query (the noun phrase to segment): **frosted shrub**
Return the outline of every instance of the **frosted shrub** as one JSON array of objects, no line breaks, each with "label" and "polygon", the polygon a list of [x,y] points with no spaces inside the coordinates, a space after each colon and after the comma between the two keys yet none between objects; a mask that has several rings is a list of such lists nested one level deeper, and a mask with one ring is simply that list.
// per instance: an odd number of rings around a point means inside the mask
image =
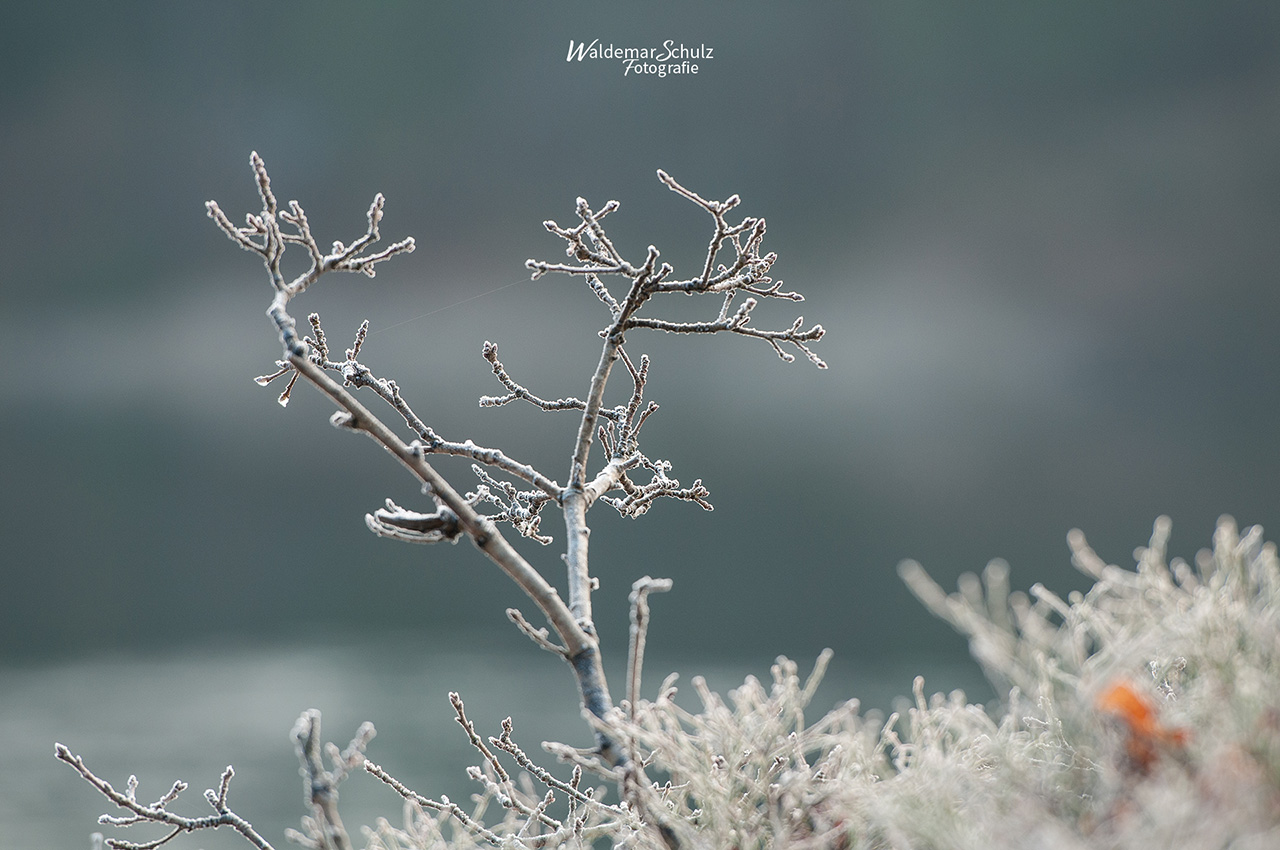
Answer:
[{"label": "frosted shrub", "polygon": [[[848,701],[810,724],[805,712],[830,655],[825,652],[805,683],[792,662],[779,658],[769,688],[751,678],[723,699],[695,677],[696,712],[677,705],[673,678],[663,683],[654,701],[625,702],[600,722],[635,758],[622,768],[593,767],[621,785],[638,820],[668,832],[618,820],[609,837],[627,846],[913,848],[1269,848],[1280,846],[1280,561],[1257,527],[1240,536],[1231,518],[1222,518],[1211,550],[1199,553],[1194,566],[1177,559],[1165,563],[1169,521],[1159,519],[1149,545],[1138,550],[1136,571],[1103,563],[1076,531],[1070,537],[1075,565],[1096,581],[1091,591],[1061,599],[1037,584],[1029,595],[1008,591],[1007,568],[998,562],[960,582],[960,591],[948,596],[912,562],[900,569],[908,583],[929,607],[969,637],[974,654],[1007,696],[991,709],[966,703],[963,692],[928,697],[919,678],[909,706],[885,719]],[[369,847],[430,847],[384,824]],[[440,818],[415,810],[407,813],[410,824],[429,821],[438,836]],[[581,754],[550,744],[551,752],[587,764]]]},{"label": "frosted shrub", "polygon": [[1241,537],[1229,517],[1220,521],[1212,550],[1199,553],[1195,565],[1165,559],[1169,520],[1161,518],[1134,572],[1103,563],[1076,531],[1070,537],[1075,565],[1096,581],[1092,591],[1063,599],[1036,585],[1030,595],[1008,592],[1007,568],[998,563],[960,581],[960,592],[948,596],[913,562],[901,567],[905,580],[929,607],[968,636],[975,655],[1008,696],[992,710],[967,704],[961,692],[926,698],[922,679],[915,680],[914,705],[882,722],[848,702],[806,727],[803,713],[827,656],[802,688],[793,663],[779,659],[770,691],[750,679],[725,702],[694,680],[703,710],[692,714],[675,705],[666,686],[656,701],[639,705],[632,720],[615,714],[615,735],[635,742],[639,753],[671,781],[647,793],[685,827],[690,845],[714,847],[891,847],[895,848],[1094,847],[1262,848],[1280,846],[1280,562],[1256,526]]}]

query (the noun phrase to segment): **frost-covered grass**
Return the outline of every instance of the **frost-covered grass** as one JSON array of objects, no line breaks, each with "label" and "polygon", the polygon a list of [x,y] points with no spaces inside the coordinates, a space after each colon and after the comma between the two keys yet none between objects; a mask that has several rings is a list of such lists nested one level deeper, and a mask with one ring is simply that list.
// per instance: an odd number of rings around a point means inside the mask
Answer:
[{"label": "frost-covered grass", "polygon": [[[1255,527],[1241,535],[1229,517],[1219,523],[1212,550],[1201,551],[1193,564],[1165,557],[1169,523],[1162,517],[1132,570],[1104,564],[1076,532],[1071,537],[1074,564],[1096,581],[1091,591],[1062,598],[1037,585],[1029,594],[1008,591],[1007,568],[993,563],[981,577],[967,576],[949,597],[916,564],[903,564],[902,576],[926,605],[969,637],[973,652],[1006,699],[991,707],[969,705],[962,692],[929,697],[918,679],[911,705],[887,718],[861,712],[855,699],[811,723],[804,715],[827,656],[804,683],[792,662],[779,659],[769,688],[752,678],[723,700],[696,678],[692,684],[702,708],[692,712],[677,704],[669,681],[654,701],[621,706],[604,722],[643,762],[643,771],[614,769],[630,800],[611,807],[579,794],[570,817],[544,805],[546,785],[496,776],[497,756],[472,773],[485,786],[474,827],[449,814],[409,801],[401,828],[383,822],[367,834],[369,848],[572,845],[608,840],[625,846],[923,848],[1268,848],[1280,846],[1280,560]],[[486,809],[497,823],[478,833]],[[562,801],[573,794],[557,787],[552,793]]]}]

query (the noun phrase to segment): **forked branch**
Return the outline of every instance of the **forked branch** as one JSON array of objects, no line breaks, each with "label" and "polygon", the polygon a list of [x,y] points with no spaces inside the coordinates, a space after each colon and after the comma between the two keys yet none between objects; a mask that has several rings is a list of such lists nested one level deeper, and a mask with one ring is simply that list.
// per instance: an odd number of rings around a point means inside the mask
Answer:
[{"label": "forked branch", "polygon": [[[579,265],[530,260],[526,264],[536,278],[550,271],[584,276],[594,293],[608,306],[614,319],[613,333],[640,327],[681,333],[715,333],[726,331],[767,341],[785,361],[795,358],[783,349],[783,344],[793,345],[820,369],[827,366],[807,344],[820,340],[825,332],[820,324],[805,330],[801,316],[789,328],[774,331],[757,329],[748,325],[757,298],[775,298],[799,302],[805,300],[799,292],[782,290],[782,281],[775,281],[767,275],[778,256],[771,252],[761,255],[760,248],[767,229],[764,218],[745,218],[736,224],[730,224],[725,215],[739,205],[741,199],[736,194],[723,201],[708,201],[680,184],[660,169],[658,178],[674,192],[698,205],[713,217],[714,230],[700,275],[682,280],[666,280],[673,269],[665,263],[655,274],[653,266],[659,253],[651,246],[645,263],[638,267],[622,259],[599,223],[605,213],[618,209],[617,201],[610,201],[601,213],[593,213],[582,198],[575,209],[582,221],[576,228],[562,228],[553,221],[544,222],[549,231],[566,240],[568,256],[580,261]],[[717,318],[703,322],[679,322],[635,316],[640,306],[653,293],[724,294]],[[600,278],[615,274],[633,280],[628,297],[619,303]],[[732,248],[735,257],[727,263],[717,262],[725,248]],[[630,316],[621,317],[628,302],[636,305]],[[739,292],[748,296],[740,305],[733,306]],[[637,284],[641,284],[642,292],[636,292]]]},{"label": "forked branch", "polygon": [[[593,293],[608,308],[610,321],[600,333],[604,343],[586,398],[544,402],[509,379],[491,351],[495,373],[508,389],[508,395],[487,401],[501,404],[522,397],[546,409],[582,409],[582,413],[562,500],[567,534],[570,610],[585,628],[591,629],[591,577],[588,566],[588,532],[585,513],[597,499],[605,502],[626,516],[641,516],[659,497],[690,500],[709,510],[708,492],[699,480],[687,489],[667,475],[671,464],[643,456],[634,437],[657,405],[639,408],[649,365],[645,357],[637,369],[623,349],[626,333],[633,329],[644,328],[681,333],[716,333],[724,331],[764,340],[787,362],[796,359],[783,346],[794,346],[819,368],[827,366],[809,347],[826,333],[820,324],[805,330],[802,317],[783,330],[762,330],[750,325],[751,313],[763,297],[802,301],[800,294],[785,290],[767,274],[778,257],[759,253],[766,230],[764,219],[746,218],[733,225],[725,216],[741,202],[736,194],[724,201],[708,201],[659,170],[658,178],[673,191],[704,209],[713,219],[714,229],[700,275],[682,280],[672,280],[673,266],[659,261],[659,250],[650,244],[642,263],[627,261],[605,232],[601,220],[620,207],[614,200],[595,212],[584,198],[578,198],[574,209],[580,223],[566,228],[548,219],[544,228],[565,241],[568,264],[531,259],[525,262],[535,279],[551,271],[583,277]],[[673,293],[722,295],[717,317],[704,322],[681,322],[639,315],[654,294]],[[627,406],[609,409],[604,404],[605,390],[614,363],[622,358],[636,388]],[[608,454],[608,461],[596,476],[589,477],[588,462],[592,442],[598,438]],[[619,297],[604,281],[611,276],[625,278],[626,292]],[[653,474],[647,483],[636,485],[627,473],[641,467]],[[725,264],[717,261],[726,248],[732,250],[735,258]],[[616,488],[624,493],[619,498],[604,495]],[[746,294],[741,303],[733,304],[740,293]]]},{"label": "forked branch", "polygon": [[230,765],[224,770],[217,789],[207,789],[204,796],[216,814],[193,818],[176,814],[167,808],[189,785],[179,780],[166,793],[153,803],[143,805],[137,799],[138,780],[130,775],[125,791],[119,791],[106,780],[95,775],[85,764],[82,758],[74,754],[65,746],[59,743],[54,746],[56,757],[68,764],[110,801],[128,813],[124,816],[102,815],[98,821],[103,824],[122,827],[145,823],[155,823],[174,827],[166,835],[153,841],[138,843],[112,838],[106,840],[107,846],[121,850],[153,850],[183,833],[229,826],[260,850],[272,850],[272,846],[256,832],[250,823],[230,809],[227,800],[230,782],[235,773]]},{"label": "forked branch", "polygon": [[[495,519],[510,520],[521,533],[541,540],[538,512],[546,502],[562,498],[560,485],[528,466],[512,460],[499,450],[443,440],[421,421],[403,399],[395,382],[375,376],[357,360],[367,333],[367,324],[362,325],[344,360],[334,362],[318,316],[309,317],[313,335],[300,336],[287,304],[328,271],[359,271],[373,277],[377,263],[414,249],[413,239],[402,240],[377,253],[361,254],[378,240],[384,200],[379,193],[367,213],[367,232],[348,246],[336,241],[329,255],[320,251],[302,207],[293,201],[288,212],[280,211],[263,161],[255,152],[250,158],[263,208],[260,214],[249,214],[246,227],[235,227],[214,201],[207,204],[209,214],[232,241],[262,258],[276,294],[267,312],[279,332],[283,353],[278,372],[258,379],[262,384],[293,371],[281,400],[285,404],[294,381],[301,377],[330,398],[339,409],[332,419],[334,426],[364,433],[388,451],[420,481],[437,506],[434,514],[411,512],[392,504],[366,518],[371,530],[414,543],[456,538],[464,534],[518,584],[543,613],[556,632],[579,681],[585,707],[600,716],[612,705],[599,661],[598,642],[545,578],[511,547],[495,526]],[[539,493],[511,492],[490,478],[468,497],[455,490],[425,458],[432,453],[463,455],[529,482]],[[368,387],[393,407],[417,436],[407,444],[356,399],[346,387]],[[310,268],[286,284],[280,265],[287,244],[304,245],[310,258]],[[611,762],[619,757],[612,742],[598,735],[599,750]],[[481,503],[499,504],[500,513],[486,517],[475,508]],[[330,371],[341,375],[341,384],[329,375]],[[293,229],[284,232],[281,222]]]},{"label": "forked branch", "polygon": [[[338,785],[354,770],[361,768],[365,761],[365,749],[376,733],[372,723],[363,723],[346,749],[341,751],[332,743],[321,746],[321,713],[313,709],[303,713],[295,724],[292,734],[304,781],[304,794],[312,815],[303,819],[304,832],[290,830],[287,834],[292,841],[312,850],[351,850],[350,838],[338,813]],[[328,756],[331,767],[325,768],[322,753]]]}]

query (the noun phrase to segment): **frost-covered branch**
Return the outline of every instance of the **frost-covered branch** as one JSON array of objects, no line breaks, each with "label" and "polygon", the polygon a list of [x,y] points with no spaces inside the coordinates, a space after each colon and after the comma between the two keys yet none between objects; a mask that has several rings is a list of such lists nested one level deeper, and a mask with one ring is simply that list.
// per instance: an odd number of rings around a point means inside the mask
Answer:
[{"label": "frost-covered branch", "polygon": [[193,818],[176,814],[167,809],[188,786],[186,782],[178,781],[155,802],[148,804],[140,803],[137,799],[138,779],[130,775],[124,792],[117,790],[108,781],[97,776],[86,766],[82,758],[74,754],[65,746],[59,743],[54,746],[56,757],[69,765],[109,800],[129,814],[122,816],[102,815],[98,821],[103,824],[124,827],[147,823],[161,824],[174,827],[169,833],[153,841],[138,843],[112,838],[106,840],[107,845],[118,850],[151,850],[164,844],[183,833],[229,826],[260,850],[272,850],[272,846],[256,832],[250,823],[230,809],[227,800],[230,782],[235,773],[230,765],[224,770],[217,789],[206,790],[204,796],[216,814]]},{"label": "frost-covered branch", "polygon": [[[468,498],[457,491],[426,459],[427,454],[440,453],[463,455],[527,481],[552,499],[561,499],[560,485],[497,450],[443,440],[422,422],[403,399],[395,382],[375,376],[357,360],[367,333],[367,324],[362,324],[344,360],[334,361],[318,316],[310,319],[314,335],[300,337],[288,303],[327,271],[359,271],[373,277],[377,263],[414,248],[412,239],[403,240],[378,253],[360,255],[377,240],[384,202],[379,194],[368,211],[368,231],[348,246],[336,242],[330,255],[320,252],[303,209],[293,201],[288,212],[280,211],[262,159],[254,152],[250,160],[263,206],[261,213],[248,215],[246,228],[235,228],[214,201],[207,204],[209,214],[232,241],[262,257],[276,294],[267,312],[279,332],[283,353],[276,373],[258,379],[262,384],[293,371],[280,402],[287,403],[292,385],[300,376],[333,400],[339,409],[331,420],[336,427],[364,433],[388,451],[422,483],[424,490],[436,504],[435,514],[408,512],[393,504],[367,518],[368,527],[378,533],[416,542],[457,538],[463,533],[515,581],[545,615],[558,636],[578,680],[585,707],[601,716],[612,705],[599,659],[599,645],[593,630],[566,606],[553,586],[508,543],[495,526],[495,519],[510,519],[520,531],[539,540],[537,511],[548,500],[538,497],[510,496],[495,518],[480,513],[475,505],[488,502],[493,490],[482,478],[482,489]],[[410,445],[358,401],[347,387],[371,389],[398,412],[417,437]],[[312,261],[309,270],[285,284],[280,262],[287,244],[304,245]],[[611,741],[598,735],[599,750],[611,761],[619,757]],[[293,228],[293,232],[282,231],[281,221]],[[327,373],[341,374],[341,384]]]},{"label": "frost-covered branch", "polygon": [[[722,315],[715,320],[703,322],[677,322],[638,316],[629,323],[629,327],[654,329],[672,333],[714,333],[726,331],[763,340],[773,348],[780,358],[789,362],[794,360],[794,356],[782,348],[782,343],[790,343],[799,349],[809,360],[820,368],[826,368],[826,364],[805,343],[820,340],[825,332],[821,325],[815,325],[807,331],[802,329],[804,317],[798,317],[790,328],[782,331],[761,330],[747,325],[752,310],[758,305],[754,298],[746,298],[732,316]],[[726,299],[725,306],[730,302]]]},{"label": "frost-covered branch", "polygon": [[[634,518],[643,515],[657,498],[670,498],[695,502],[706,510],[713,509],[707,498],[710,494],[699,479],[691,488],[682,488],[679,481],[668,476],[671,465],[668,461],[650,459],[639,450],[638,433],[649,417],[659,409],[659,405],[651,401],[641,409],[650,361],[647,355],[643,356],[638,368],[620,346],[616,353],[627,369],[633,381],[633,391],[627,403],[613,408],[602,408],[599,416],[608,423],[598,427],[597,436],[609,460],[583,489],[585,501],[588,507],[599,499],[617,510],[622,516]],[[631,475],[637,468],[651,472],[649,481],[638,483],[632,480]],[[623,497],[610,497],[605,494],[615,490],[623,491]]]},{"label": "frost-covered branch", "polygon": [[673,585],[672,579],[654,579],[647,575],[634,582],[629,599],[631,610],[630,645],[627,681],[627,697],[629,704],[629,717],[634,721],[634,711],[640,700],[640,685],[648,627],[649,615],[648,597],[650,593],[670,591]]},{"label": "frost-covered branch", "polygon": [[[352,844],[338,812],[338,786],[352,771],[363,766],[365,749],[376,733],[372,723],[363,723],[346,749],[341,751],[332,743],[321,745],[321,713],[313,709],[303,713],[295,724],[292,734],[304,781],[305,800],[313,815],[302,820],[303,831],[288,830],[290,840],[312,850],[351,850]],[[322,753],[328,756],[331,767],[325,768]]]},{"label": "frost-covered branch", "polygon": [[[376,195],[366,215],[368,222],[366,233],[347,246],[335,241],[329,254],[324,254],[318,247],[305,214],[296,201],[290,201],[290,211],[279,210],[263,160],[254,152],[250,158],[263,208],[260,214],[247,214],[245,227],[236,227],[213,200],[206,203],[208,214],[230,239],[241,247],[262,257],[276,290],[290,298],[303,292],[323,274],[330,271],[359,272],[371,277],[376,275],[376,265],[398,254],[412,252],[416,244],[411,237],[399,241],[376,253],[360,256],[360,252],[380,239],[378,226],[382,218],[385,199],[381,193]],[[312,266],[289,283],[285,283],[280,264],[288,243],[306,246]],[[295,232],[291,233],[281,230],[281,221],[293,227]]]},{"label": "frost-covered branch", "polygon": [[473,464],[472,469],[481,483],[475,491],[468,493],[467,497],[473,504],[488,503],[499,508],[499,512],[489,516],[496,521],[510,522],[517,532],[544,545],[551,544],[552,537],[540,534],[541,510],[555,498],[540,491],[521,491],[510,483],[496,479],[479,466]]},{"label": "frost-covered branch", "polygon": [[498,357],[498,344],[486,340],[482,349],[482,354],[485,360],[490,363],[494,375],[508,391],[504,396],[482,396],[479,401],[480,407],[495,407],[507,404],[518,399],[526,400],[545,411],[583,410],[586,403],[576,398],[570,397],[549,401],[539,398],[509,376]]},{"label": "frost-covered branch", "polygon": [[[687,487],[670,475],[671,463],[642,452],[639,432],[659,406],[644,397],[651,364],[647,355],[634,362],[623,347],[628,331],[646,328],[688,333],[733,332],[765,340],[787,360],[786,346],[795,346],[819,366],[825,366],[807,345],[823,336],[820,325],[805,331],[801,319],[785,330],[759,330],[749,324],[753,308],[761,298],[802,299],[767,276],[777,255],[760,253],[765,231],[764,219],[748,218],[733,224],[725,216],[740,203],[737,195],[723,202],[705,200],[659,171],[662,183],[711,214],[715,228],[699,277],[673,280],[673,269],[651,245],[640,263],[628,262],[606,233],[601,220],[619,208],[612,200],[597,212],[581,197],[574,207],[580,223],[568,229],[546,221],[547,230],[566,241],[569,264],[527,262],[535,277],[550,271],[580,274],[610,313],[598,362],[585,396],[544,397],[515,380],[498,357],[498,346],[486,340],[481,352],[505,393],[481,398],[482,407],[499,407],[521,399],[545,411],[573,411],[580,414],[565,485],[498,449],[443,438],[416,414],[393,379],[378,376],[359,359],[368,337],[369,323],[363,322],[342,357],[336,356],[317,313],[309,314],[310,333],[300,334],[287,307],[327,271],[357,271],[373,276],[377,264],[415,246],[409,238],[374,253],[385,200],[378,194],[368,211],[366,232],[348,245],[336,241],[328,254],[321,250],[302,206],[291,200],[287,210],[279,208],[263,162],[255,153],[250,159],[263,208],[236,228],[213,201],[208,213],[231,240],[262,258],[276,292],[268,312],[280,335],[283,352],[274,371],[257,379],[262,385],[285,379],[279,402],[286,405],[299,378],[315,386],[339,407],[331,421],[337,427],[366,434],[389,452],[419,480],[434,506],[425,511],[388,502],[365,517],[371,532],[415,544],[455,540],[467,536],[526,592],[547,618],[557,640],[515,615],[512,620],[538,645],[562,655],[574,670],[586,710],[600,719],[613,707],[602,666],[590,598],[596,583],[589,569],[587,511],[601,501],[628,517],[642,516],[660,498],[690,501],[710,511],[709,492],[699,479]],[[520,535],[546,545],[552,539],[542,531],[543,510],[552,503],[562,507],[566,531],[567,603],[538,570],[508,544],[495,523],[508,522]],[[722,298],[718,318],[706,323],[675,323],[640,315],[651,298],[662,293],[714,294]],[[480,483],[466,494],[453,487],[427,460],[432,454],[468,458]],[[394,410],[413,436],[407,443],[354,397],[360,388],[370,390]],[[624,363],[633,389],[622,404],[606,405],[606,387],[615,362]],[[310,260],[308,270],[286,283],[280,263],[288,245],[301,245]],[[597,725],[597,752],[606,764],[617,765],[626,759],[602,726]],[[604,463],[593,473],[589,466],[590,447],[597,439],[605,451]],[[619,276],[628,280],[625,293],[613,294],[605,281]]]},{"label": "frost-covered branch", "polygon": [[[402,396],[399,386],[394,380],[376,377],[369,368],[355,359],[362,347],[368,331],[368,321],[363,322],[358,328],[352,348],[346,350],[344,361],[330,360],[327,342],[318,314],[312,313],[308,316],[313,332],[303,340],[310,348],[310,360],[321,368],[342,375],[343,386],[367,387],[394,408],[417,438],[415,442],[424,453],[465,457],[492,467],[534,485],[553,499],[559,500],[563,487],[528,464],[512,459],[499,449],[482,447],[469,440],[458,442],[444,439],[422,421]],[[289,373],[289,382],[279,399],[282,406],[287,405],[298,374],[287,360],[279,360],[278,371],[254,379],[263,386]]]},{"label": "frost-covered branch", "polygon": [[[658,253],[651,245],[646,262],[638,267],[623,260],[605,234],[599,220],[619,206],[613,200],[597,215],[580,197],[576,211],[582,221],[575,228],[564,228],[551,221],[544,222],[548,230],[568,242],[566,253],[581,263],[552,263],[530,259],[527,263],[535,278],[549,272],[584,276],[594,293],[608,306],[620,333],[632,328],[647,328],[682,333],[716,333],[724,331],[764,340],[785,360],[795,359],[782,345],[793,345],[820,369],[827,366],[807,344],[820,340],[825,332],[820,324],[805,330],[801,316],[788,329],[764,331],[748,324],[758,298],[774,298],[798,302],[805,300],[799,292],[783,290],[781,281],[774,281],[768,274],[778,257],[775,253],[760,254],[766,230],[765,219],[748,217],[736,224],[730,224],[725,215],[739,205],[740,197],[736,194],[723,201],[708,201],[676,181],[660,169],[657,177],[674,192],[696,204],[713,216],[714,230],[700,275],[682,280],[667,280],[673,269],[665,263],[655,272],[653,265]],[[633,315],[618,321],[630,301],[637,308],[653,294],[676,293],[724,295],[716,319],[703,322],[677,322]],[[633,280],[632,289],[643,279],[643,292],[619,302],[600,278],[613,274]],[[725,264],[718,261],[725,249],[732,249],[734,257]],[[734,308],[738,293],[749,296]]]},{"label": "frost-covered branch", "polygon": [[[559,779],[528,756],[512,739],[513,725],[510,717],[503,721],[501,736],[484,739],[476,730],[458,693],[449,693],[457,721],[480,756],[481,763],[468,769],[468,776],[482,787],[482,793],[473,796],[474,808],[468,810],[444,795],[434,800],[411,789],[381,766],[365,761],[364,770],[386,784],[409,803],[404,829],[397,829],[384,822],[375,835],[380,840],[371,847],[425,847],[444,837],[443,824],[449,820],[463,829],[446,842],[451,846],[470,846],[475,840],[491,846],[532,850],[570,845],[585,847],[598,838],[607,838],[618,841],[640,837],[646,827],[628,806],[602,803],[603,788],[582,788],[583,772],[576,767],[569,781]],[[506,753],[525,774],[518,783],[497,754]],[[568,801],[567,817],[551,816],[549,808],[561,796]],[[497,822],[485,815],[491,801],[503,810]],[[546,788],[543,794],[537,794],[529,778]]]},{"label": "frost-covered branch", "polygon": [[[699,481],[687,489],[667,474],[671,466],[666,461],[652,460],[640,453],[636,437],[641,425],[657,408],[653,404],[639,411],[648,366],[646,357],[638,370],[623,351],[625,336],[632,329],[646,328],[686,333],[714,333],[726,331],[764,340],[785,360],[795,359],[783,346],[794,346],[821,369],[827,365],[808,347],[825,333],[819,324],[805,331],[802,318],[783,330],[760,330],[748,324],[759,297],[803,301],[798,293],[783,290],[768,275],[777,255],[759,253],[766,229],[764,219],[747,218],[733,225],[725,216],[741,202],[737,194],[722,202],[705,200],[660,170],[657,176],[667,187],[706,210],[713,217],[714,229],[700,276],[672,281],[673,266],[659,261],[659,250],[649,245],[643,262],[636,264],[625,259],[606,233],[601,220],[620,206],[613,200],[596,212],[583,197],[574,204],[579,224],[566,228],[548,219],[544,228],[566,242],[567,263],[529,259],[526,264],[535,279],[551,271],[584,277],[590,289],[609,311],[610,323],[599,333],[605,342],[585,400],[569,399],[545,403],[507,378],[495,361],[495,373],[508,389],[508,395],[491,401],[498,404],[523,397],[547,409],[582,409],[582,414],[571,458],[567,484],[561,500],[565,515],[569,574],[569,606],[580,623],[590,630],[592,581],[588,565],[588,530],[585,514],[595,500],[603,501],[627,516],[641,516],[658,497],[690,500],[709,510],[708,492]],[[722,295],[717,318],[703,323],[676,322],[639,315],[654,294],[673,293]],[[604,405],[605,390],[614,363],[622,358],[633,378],[635,391],[628,405],[610,409]],[[588,472],[589,448],[598,437],[609,457],[595,477]],[[619,298],[605,281],[616,276],[625,279],[626,292]],[[627,474],[638,467],[653,473],[649,481],[638,485]],[[726,248],[733,250],[734,258],[726,264],[717,261]],[[734,300],[741,292],[748,296],[734,309]],[[615,488],[624,491],[620,497],[605,496]]]}]

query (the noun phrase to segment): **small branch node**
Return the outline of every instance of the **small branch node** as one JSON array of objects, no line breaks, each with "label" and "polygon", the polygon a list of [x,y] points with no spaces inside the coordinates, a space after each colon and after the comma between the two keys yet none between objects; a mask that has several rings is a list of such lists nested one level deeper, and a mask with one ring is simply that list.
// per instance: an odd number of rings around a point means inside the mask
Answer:
[{"label": "small branch node", "polygon": [[413,543],[455,542],[464,533],[456,513],[441,504],[434,513],[424,514],[400,507],[388,498],[383,508],[365,516],[366,525],[375,535]]},{"label": "small branch node", "polygon": [[514,608],[507,608],[506,612],[507,616],[523,634],[541,648],[567,659],[569,652],[563,647],[550,640],[548,630],[544,628],[535,628],[527,621],[519,610]]}]

